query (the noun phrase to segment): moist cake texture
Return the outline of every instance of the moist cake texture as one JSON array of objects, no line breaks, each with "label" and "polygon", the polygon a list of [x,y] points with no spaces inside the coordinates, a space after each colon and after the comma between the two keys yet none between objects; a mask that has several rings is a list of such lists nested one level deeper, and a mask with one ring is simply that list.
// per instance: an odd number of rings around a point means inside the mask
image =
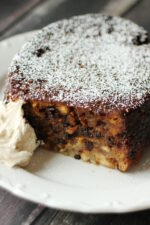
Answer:
[{"label": "moist cake texture", "polygon": [[12,61],[9,71],[6,94],[7,101],[21,99],[25,102],[24,108],[25,116],[36,131],[38,138],[43,140],[48,148],[73,156],[78,159],[82,158],[83,160],[98,163],[125,171],[139,160],[144,146],[148,145],[150,141],[150,60],[150,48],[148,34],[143,28],[127,20],[117,17],[106,16],[98,14],[89,14],[75,17],[68,20],[64,20],[53,23],[39,31],[33,38],[24,45]]}]

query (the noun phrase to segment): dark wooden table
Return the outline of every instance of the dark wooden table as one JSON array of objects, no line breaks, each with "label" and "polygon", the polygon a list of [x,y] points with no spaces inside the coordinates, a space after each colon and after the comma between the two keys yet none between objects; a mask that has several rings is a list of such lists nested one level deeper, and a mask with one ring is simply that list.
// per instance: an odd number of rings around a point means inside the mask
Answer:
[{"label": "dark wooden table", "polygon": [[[110,14],[123,16],[132,20],[143,26],[150,31],[150,0],[0,0],[0,38],[1,40],[15,34],[31,30],[40,28],[53,21],[63,18],[67,18],[73,15],[89,13],[90,12],[104,12]],[[72,225],[109,225],[146,225],[150,224],[150,210],[139,212],[124,214],[103,214],[95,215],[65,212],[52,209],[24,200],[14,196],[1,188],[0,190],[0,225]]]}]

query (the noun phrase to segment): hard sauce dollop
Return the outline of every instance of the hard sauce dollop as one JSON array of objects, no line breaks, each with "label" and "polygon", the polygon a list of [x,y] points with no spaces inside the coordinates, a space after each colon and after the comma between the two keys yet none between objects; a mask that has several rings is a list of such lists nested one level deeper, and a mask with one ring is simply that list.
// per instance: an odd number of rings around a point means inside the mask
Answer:
[{"label": "hard sauce dollop", "polygon": [[23,102],[23,101],[18,100],[20,101],[12,102],[5,104],[0,101],[0,160],[11,167],[17,165],[21,166],[25,166],[29,163],[34,151],[37,147],[38,145],[36,135],[34,131],[34,130],[24,118],[24,113],[22,108]]}]

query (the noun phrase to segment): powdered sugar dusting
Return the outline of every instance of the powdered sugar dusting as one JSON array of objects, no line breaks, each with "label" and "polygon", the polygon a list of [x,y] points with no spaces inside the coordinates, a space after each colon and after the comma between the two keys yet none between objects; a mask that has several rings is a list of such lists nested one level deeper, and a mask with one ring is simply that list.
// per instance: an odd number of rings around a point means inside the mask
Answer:
[{"label": "powdered sugar dusting", "polygon": [[102,105],[111,108],[117,107],[122,108],[133,108],[143,103],[145,96],[150,92],[150,44],[144,44],[147,40],[147,34],[144,29],[129,21],[116,17],[111,18],[107,16],[89,15],[74,17],[68,20],[63,20],[49,25],[36,34],[34,38],[25,44],[20,51],[14,58],[11,64],[9,82],[14,85],[12,89],[19,88],[19,92],[22,97],[29,92],[34,99],[47,99],[53,101],[60,101],[67,102],[72,105],[77,104],[87,106],[90,104],[95,104],[99,102],[99,110]]}]

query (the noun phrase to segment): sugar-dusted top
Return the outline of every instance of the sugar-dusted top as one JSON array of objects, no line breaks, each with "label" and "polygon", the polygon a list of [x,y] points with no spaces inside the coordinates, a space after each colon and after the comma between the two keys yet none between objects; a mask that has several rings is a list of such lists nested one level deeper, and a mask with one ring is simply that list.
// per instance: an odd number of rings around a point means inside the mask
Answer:
[{"label": "sugar-dusted top", "polygon": [[9,90],[11,95],[22,98],[26,100],[33,99],[58,102],[60,101],[72,105],[88,107],[96,107],[96,110],[105,110],[117,108],[121,110],[125,109],[127,112],[130,108],[134,108],[143,103],[144,99],[150,92],[150,46],[148,43],[148,34],[143,28],[127,20],[116,17],[105,16],[98,14],[87,14],[89,15],[77,16],[68,20],[64,20],[53,23],[39,31],[32,39],[25,44],[14,58],[11,64],[9,74]]}]

